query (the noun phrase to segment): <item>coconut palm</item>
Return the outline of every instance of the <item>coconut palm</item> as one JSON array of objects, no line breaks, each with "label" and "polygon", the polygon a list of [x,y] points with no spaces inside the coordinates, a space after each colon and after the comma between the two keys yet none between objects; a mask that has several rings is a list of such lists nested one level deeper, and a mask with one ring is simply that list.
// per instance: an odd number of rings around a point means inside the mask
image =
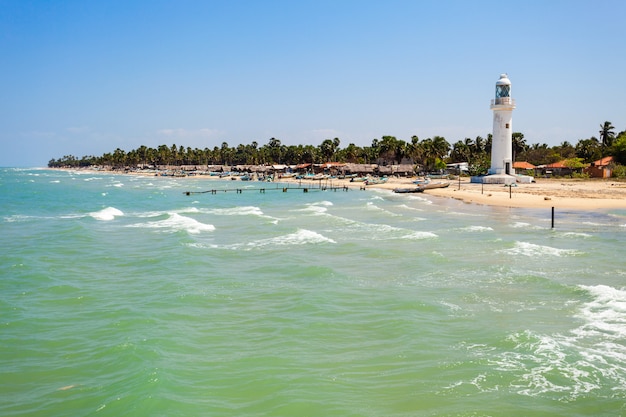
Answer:
[{"label": "coconut palm", "polygon": [[516,156],[526,150],[528,146],[525,141],[523,133],[517,132],[513,132],[512,135],[512,141],[513,161],[516,161]]},{"label": "coconut palm", "polygon": [[614,131],[615,127],[609,121],[605,121],[604,124],[600,125],[601,129],[599,132],[602,145],[605,149],[611,146],[615,137]]}]

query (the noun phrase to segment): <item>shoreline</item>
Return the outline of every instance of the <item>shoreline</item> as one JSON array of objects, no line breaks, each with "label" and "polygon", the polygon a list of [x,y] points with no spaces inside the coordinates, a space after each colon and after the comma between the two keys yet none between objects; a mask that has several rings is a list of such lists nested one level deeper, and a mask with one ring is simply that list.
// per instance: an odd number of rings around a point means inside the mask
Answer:
[{"label": "shoreline", "polygon": [[[488,184],[470,183],[469,178],[462,178],[460,182],[456,180],[450,180],[448,188],[441,188],[426,190],[423,195],[441,198],[456,199],[468,204],[476,204],[501,207],[520,208],[557,208],[590,211],[598,209],[626,209],[626,183],[607,180],[551,179],[538,179],[535,183],[527,184],[518,184],[510,187],[499,184]],[[391,191],[395,188],[415,187],[414,178],[390,178],[386,183],[368,185],[364,188],[377,188]],[[346,180],[333,180],[333,186],[357,188],[360,187]]]},{"label": "shoreline", "polygon": [[[621,182],[614,179],[566,179],[562,178],[550,179],[538,178],[535,183],[525,184],[517,184],[511,187],[500,184],[488,184],[470,183],[470,178],[461,178],[461,180],[440,180],[449,182],[449,187],[426,190],[423,194],[432,197],[454,199],[467,203],[501,207],[520,208],[557,208],[590,211],[600,209],[626,209],[626,182]],[[417,177],[407,178],[390,177],[385,183],[365,185],[361,182],[352,182],[348,179],[335,178],[321,181],[328,187],[346,187],[350,189],[382,189],[391,191],[395,188],[415,187],[414,181]],[[124,175],[156,176],[152,173],[132,172],[125,173],[111,170],[78,169],[64,168],[46,168],[80,172],[106,173]],[[281,183],[317,186],[321,180],[297,179],[291,177],[284,177],[273,183]],[[184,178],[196,178],[206,180],[218,180],[223,178],[206,175],[198,175]]]}]

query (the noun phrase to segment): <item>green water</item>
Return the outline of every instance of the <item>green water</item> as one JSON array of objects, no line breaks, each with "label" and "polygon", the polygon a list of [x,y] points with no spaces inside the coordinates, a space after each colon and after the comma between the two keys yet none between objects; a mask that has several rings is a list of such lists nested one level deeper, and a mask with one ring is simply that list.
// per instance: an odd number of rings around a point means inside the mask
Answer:
[{"label": "green water", "polygon": [[556,228],[552,231],[548,212],[483,207],[425,196],[396,195],[385,191],[258,191],[254,182],[241,193],[184,195],[184,190],[233,189],[233,182],[198,179],[146,178],[56,171],[7,169],[0,171],[0,415],[7,416],[585,416],[626,415],[626,264],[620,252],[626,240],[626,212],[558,212]]}]

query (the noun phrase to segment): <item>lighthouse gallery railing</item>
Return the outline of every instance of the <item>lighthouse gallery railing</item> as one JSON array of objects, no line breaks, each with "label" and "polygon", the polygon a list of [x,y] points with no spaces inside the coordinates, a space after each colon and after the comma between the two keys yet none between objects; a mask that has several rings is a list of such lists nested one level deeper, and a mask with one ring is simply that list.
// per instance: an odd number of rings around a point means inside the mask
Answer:
[{"label": "lighthouse gallery railing", "polygon": [[491,105],[515,105],[515,101],[513,98],[509,97],[503,97],[499,98],[496,98],[491,100]]}]

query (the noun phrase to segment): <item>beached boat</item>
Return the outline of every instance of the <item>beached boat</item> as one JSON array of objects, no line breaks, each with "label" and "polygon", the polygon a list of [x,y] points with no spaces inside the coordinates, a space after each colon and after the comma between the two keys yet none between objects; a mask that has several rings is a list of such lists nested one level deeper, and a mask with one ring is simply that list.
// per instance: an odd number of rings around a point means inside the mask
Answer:
[{"label": "beached boat", "polygon": [[386,177],[375,177],[373,178],[369,178],[365,180],[366,185],[381,184],[383,184],[387,182],[388,178]]},{"label": "beached boat", "polygon": [[414,187],[410,188],[396,188],[392,190],[395,193],[421,193],[425,190],[423,188],[419,187]]},{"label": "beached boat", "polygon": [[449,187],[450,183],[446,182],[438,182],[436,183],[430,182],[423,184],[418,184],[417,187],[407,188],[396,188],[392,190],[395,193],[421,193],[426,190],[440,188],[445,188]]},{"label": "beached boat", "polygon": [[430,184],[429,183],[431,182],[430,178],[426,177],[422,179],[418,179],[412,182],[415,184],[420,185]]},{"label": "beached boat", "polygon": [[424,190],[440,188],[445,188],[449,187],[450,183],[448,182],[428,182],[430,183],[419,185],[418,184],[418,188],[420,188]]}]

